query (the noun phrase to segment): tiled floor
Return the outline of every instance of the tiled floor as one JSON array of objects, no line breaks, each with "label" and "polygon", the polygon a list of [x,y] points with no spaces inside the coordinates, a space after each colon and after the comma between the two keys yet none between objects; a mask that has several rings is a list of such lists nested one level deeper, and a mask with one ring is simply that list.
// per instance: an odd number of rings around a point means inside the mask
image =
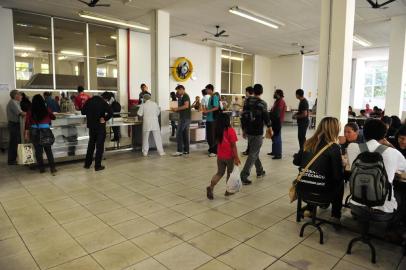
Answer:
[{"label": "tiled floor", "polygon": [[[270,141],[265,142],[261,156],[268,175],[259,181],[252,176],[253,185],[243,188],[242,192],[229,198],[224,197],[225,181],[220,182],[215,191],[215,201],[207,201],[204,191],[216,169],[216,162],[205,155],[206,145],[197,146],[188,158],[159,157],[154,153],[146,159],[138,153],[125,153],[108,155],[105,162],[107,170],[100,172],[82,169],[81,163],[61,165],[57,176],[43,175],[21,167],[9,167],[4,165],[5,155],[0,155],[0,263],[0,270],[50,269],[61,270],[91,270],[95,269],[116,270],[124,269],[129,270],[193,269],[208,270],[247,269],[251,270],[262,269],[276,270],[289,269],[315,270],[320,269],[350,270],[381,269],[406,269],[406,262],[399,247],[374,240],[377,248],[378,260],[376,265],[370,264],[367,246],[356,245],[351,256],[345,253],[347,242],[355,235],[345,230],[337,231],[325,225],[325,245],[318,244],[318,233],[311,229],[307,230],[303,238],[298,237],[300,225],[295,222],[295,205],[288,202],[287,191],[297,171],[291,164],[291,157],[297,146],[295,128],[285,126],[284,133],[285,156],[283,160],[273,161],[266,155],[270,147]],[[353,223],[347,210],[342,222]],[[245,146],[245,140],[238,143],[242,151]]]}]

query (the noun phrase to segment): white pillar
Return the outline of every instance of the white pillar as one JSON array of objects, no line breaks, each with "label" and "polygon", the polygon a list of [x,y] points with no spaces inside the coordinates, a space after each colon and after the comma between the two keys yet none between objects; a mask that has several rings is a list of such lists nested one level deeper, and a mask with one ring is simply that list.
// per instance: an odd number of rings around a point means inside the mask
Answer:
[{"label": "white pillar", "polygon": [[343,126],[348,122],[348,111],[350,92],[353,38],[355,7],[355,0],[321,0],[321,13],[320,50],[319,83],[318,95],[317,118],[319,122],[324,116],[332,116],[338,118]]},{"label": "white pillar", "polygon": [[391,26],[390,47],[388,67],[388,73],[387,88],[385,106],[385,114],[390,116],[393,115],[402,116],[403,98],[403,92],[405,80],[405,68],[406,46],[406,16],[399,16],[391,18]]},{"label": "white pillar", "polygon": [[118,93],[117,97],[122,107],[123,111],[128,111],[128,72],[128,47],[127,34],[128,36],[127,30],[119,29],[118,32],[117,54],[118,56],[118,70],[119,72],[117,80],[118,80]]}]

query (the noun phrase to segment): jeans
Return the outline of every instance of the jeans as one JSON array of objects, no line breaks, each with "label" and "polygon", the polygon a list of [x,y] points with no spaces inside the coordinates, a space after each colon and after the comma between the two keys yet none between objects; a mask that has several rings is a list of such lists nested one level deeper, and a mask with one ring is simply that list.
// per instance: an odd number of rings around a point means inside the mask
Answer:
[{"label": "jeans", "polygon": [[174,137],[176,133],[177,126],[175,121],[170,121],[171,123],[171,136]]},{"label": "jeans", "polygon": [[248,140],[249,148],[248,157],[246,161],[243,169],[241,172],[240,177],[241,175],[241,180],[244,181],[248,178],[250,174],[251,169],[255,164],[257,174],[261,174],[263,171],[263,167],[261,162],[259,158],[259,154],[263,143],[263,136],[261,135],[256,136],[248,135]]},{"label": "jeans", "polygon": [[272,150],[271,152],[277,157],[282,156],[282,142],[281,131],[277,134],[273,135],[272,140]]},{"label": "jeans", "polygon": [[8,122],[9,134],[9,138],[8,157],[8,163],[15,163],[17,158],[17,150],[18,146],[21,142],[21,134],[20,123],[10,122]]},{"label": "jeans", "polygon": [[46,156],[47,156],[49,167],[53,170],[55,169],[55,165],[53,153],[50,145],[44,146],[34,143],[35,153],[36,158],[38,167],[41,171],[42,170],[44,169],[43,152],[45,151]]},{"label": "jeans", "polygon": [[304,144],[306,140],[306,133],[309,125],[309,121],[308,119],[306,120],[302,120],[299,122],[298,123],[298,138],[300,150],[303,150]]},{"label": "jeans", "polygon": [[206,122],[206,139],[208,143],[209,147],[208,152],[211,153],[217,154],[217,146],[215,136],[215,126],[216,122],[214,121],[210,121],[212,122]]},{"label": "jeans", "polygon": [[104,150],[104,144],[106,136],[106,132],[105,125],[101,125],[100,127],[94,128],[89,128],[89,139],[86,157],[85,164],[86,167],[90,167],[92,163],[93,159],[93,155],[96,148],[95,163],[95,168],[97,168],[101,167],[101,162]]},{"label": "jeans", "polygon": [[177,138],[177,152],[184,153],[189,153],[189,146],[190,142],[189,137],[189,129],[191,120],[189,119],[180,119],[178,124],[177,131],[176,140]]}]

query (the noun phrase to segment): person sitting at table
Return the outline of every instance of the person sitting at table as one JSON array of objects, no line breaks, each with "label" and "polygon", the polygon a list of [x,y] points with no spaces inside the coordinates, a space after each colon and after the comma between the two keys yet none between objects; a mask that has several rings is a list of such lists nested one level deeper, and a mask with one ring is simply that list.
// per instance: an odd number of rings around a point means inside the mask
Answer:
[{"label": "person sitting at table", "polygon": [[388,130],[386,138],[392,143],[393,140],[397,132],[401,126],[402,124],[400,118],[394,115],[390,117],[392,119],[391,124]]},{"label": "person sitting at table", "polygon": [[406,158],[406,125],[402,125],[398,130],[394,137],[394,138],[389,140],[392,145]]},{"label": "person sitting at table", "polygon": [[342,153],[343,154],[345,154],[347,148],[350,143],[362,143],[364,142],[364,138],[361,132],[360,131],[359,126],[354,122],[350,122],[345,125],[344,130],[344,136],[340,136],[339,139],[339,143],[341,147]]},{"label": "person sitting at table", "polygon": [[366,110],[360,110],[360,114],[359,117],[362,117],[367,118],[368,116],[366,112]]},{"label": "person sitting at table", "polygon": [[369,116],[373,111],[370,107],[370,105],[368,104],[366,104],[365,110],[364,110],[367,117],[369,117]]},{"label": "person sitting at table", "polygon": [[373,109],[373,111],[368,115],[372,118],[381,118],[382,116],[382,111],[383,113],[382,109],[378,108],[380,107],[374,106]]},{"label": "person sitting at table", "polygon": [[[331,144],[317,159],[309,168],[309,173],[305,173],[302,178],[297,187],[299,192],[313,192],[321,196],[326,200],[330,201],[332,205],[332,221],[336,223],[340,223],[343,196],[344,194],[343,171],[343,166],[341,156],[341,151],[340,147],[337,143],[340,129],[340,124],[337,118],[331,117],[325,117],[320,122],[313,136],[306,141],[304,145],[304,150],[299,152],[294,161],[295,164],[300,164],[300,169],[305,168],[308,163],[317,153],[327,145]],[[308,205],[306,210],[310,210]]]},{"label": "person sitting at table", "polygon": [[[376,119],[371,119],[366,122],[363,131],[367,146],[370,151],[374,151],[385,141],[385,137],[387,129],[383,121]],[[406,160],[404,156],[396,149],[389,147],[382,153],[382,156],[386,172],[390,183],[393,184],[394,179],[396,171],[406,171]],[[392,195],[391,200],[386,200],[383,206],[372,207],[373,209],[387,213],[393,213],[397,209],[398,205],[394,195],[393,197]],[[347,149],[349,164],[352,164],[361,152],[359,145],[351,142]],[[357,206],[364,206],[353,201],[350,203]]]},{"label": "person sitting at table", "polygon": [[352,106],[349,106],[348,111],[348,116],[355,117],[356,117],[356,114],[353,110]]}]

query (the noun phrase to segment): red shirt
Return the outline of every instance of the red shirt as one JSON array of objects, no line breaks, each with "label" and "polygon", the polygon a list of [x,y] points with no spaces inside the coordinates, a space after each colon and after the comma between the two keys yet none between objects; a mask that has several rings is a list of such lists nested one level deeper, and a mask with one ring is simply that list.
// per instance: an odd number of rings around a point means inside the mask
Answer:
[{"label": "red shirt", "polygon": [[231,144],[237,142],[238,140],[236,133],[234,129],[230,127],[224,131],[223,139],[221,143],[218,144],[217,149],[217,155],[218,159],[224,160],[228,160],[234,158],[234,155],[232,149]]},{"label": "red shirt", "polygon": [[273,112],[277,111],[279,112],[279,116],[281,123],[283,123],[285,118],[285,114],[287,107],[285,102],[283,98],[280,99],[275,101],[275,102],[271,110]]},{"label": "red shirt", "polygon": [[28,130],[30,129],[32,125],[41,124],[50,124],[51,122],[51,120],[55,120],[55,116],[49,108],[48,109],[48,113],[42,120],[37,122],[32,118],[32,114],[31,110],[27,112],[25,122],[25,129]]},{"label": "red shirt", "polygon": [[75,97],[75,102],[74,102],[76,110],[81,110],[86,102],[90,99],[90,96],[86,94],[83,92],[80,93],[80,94]]}]

